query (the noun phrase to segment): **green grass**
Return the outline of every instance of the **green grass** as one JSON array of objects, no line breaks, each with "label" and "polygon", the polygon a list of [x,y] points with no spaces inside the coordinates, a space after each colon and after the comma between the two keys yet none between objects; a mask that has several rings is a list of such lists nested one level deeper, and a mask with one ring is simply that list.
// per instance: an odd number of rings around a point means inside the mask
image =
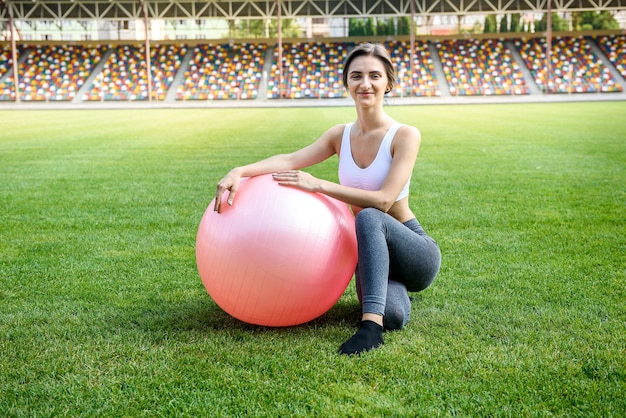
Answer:
[{"label": "green grass", "polygon": [[[353,284],[330,312],[309,324],[280,330],[242,324],[221,311],[205,292],[196,269],[194,247],[198,224],[213,195],[216,183],[230,167],[306,145],[333,124],[353,120],[351,108],[28,111],[0,111],[0,415],[7,416],[385,416],[623,416],[626,412],[626,210],[626,102],[593,103],[388,107],[390,115],[420,128],[424,139],[411,185],[411,204],[425,228],[440,244],[444,258],[440,276],[430,288],[417,295],[407,329],[386,335],[386,346],[355,359],[336,355],[337,347],[352,334],[360,312]],[[316,175],[335,180],[335,160],[311,169]]]}]

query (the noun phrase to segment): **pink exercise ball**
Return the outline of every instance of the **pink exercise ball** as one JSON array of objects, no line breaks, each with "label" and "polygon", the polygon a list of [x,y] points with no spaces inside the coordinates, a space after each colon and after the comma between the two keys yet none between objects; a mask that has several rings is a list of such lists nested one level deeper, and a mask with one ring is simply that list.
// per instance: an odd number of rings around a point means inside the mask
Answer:
[{"label": "pink exercise ball", "polygon": [[250,324],[279,327],[303,324],[324,314],[338,301],[352,278],[357,263],[357,247],[353,216],[346,204],[321,194],[310,193],[297,189],[278,185],[269,174],[242,180],[232,207],[228,205],[224,195],[221,214],[214,213],[214,202],[209,205],[200,223],[196,241],[196,259],[200,277],[211,298],[228,314]]}]

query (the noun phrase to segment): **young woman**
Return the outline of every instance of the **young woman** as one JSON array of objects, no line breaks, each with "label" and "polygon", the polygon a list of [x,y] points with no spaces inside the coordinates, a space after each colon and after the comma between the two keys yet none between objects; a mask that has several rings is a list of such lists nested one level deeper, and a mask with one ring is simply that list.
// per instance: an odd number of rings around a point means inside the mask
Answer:
[{"label": "young woman", "polygon": [[[350,355],[373,349],[383,344],[383,330],[399,330],[408,322],[410,313],[410,300],[407,292],[421,291],[430,285],[439,271],[441,256],[439,248],[435,241],[425,233],[409,206],[409,184],[421,141],[420,132],[414,127],[398,123],[383,111],[384,95],[393,89],[395,71],[388,52],[381,44],[368,44],[358,45],[348,56],[344,64],[343,82],[355,104],[357,118],[355,122],[332,127],[313,143],[292,153],[276,155],[252,164],[232,169],[217,185],[215,210],[220,213],[223,194],[227,192],[227,204],[233,205],[241,178],[271,173],[279,185],[325,194],[350,205],[356,217],[355,221],[358,246],[358,265],[355,273],[357,293],[363,309],[359,330],[339,348],[339,353]],[[339,156],[339,184],[317,178],[300,170],[325,160],[335,154]]]}]

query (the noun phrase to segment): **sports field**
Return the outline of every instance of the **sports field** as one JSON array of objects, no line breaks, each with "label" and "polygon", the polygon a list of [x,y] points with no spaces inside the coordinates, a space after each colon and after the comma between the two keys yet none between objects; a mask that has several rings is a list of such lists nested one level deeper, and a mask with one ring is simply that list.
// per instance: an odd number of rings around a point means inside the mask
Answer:
[{"label": "sports field", "polygon": [[[337,349],[354,332],[360,311],[353,283],[329,313],[303,326],[275,329],[247,325],[229,317],[208,296],[197,273],[194,248],[198,224],[212,197],[216,183],[231,167],[308,144],[331,125],[355,120],[353,108],[88,110],[0,111],[0,416],[149,416],[313,416],[346,417],[518,416],[621,417],[626,411],[626,102],[489,105],[393,106],[386,111],[399,121],[419,126],[423,140],[411,187],[411,204],[423,226],[440,244],[444,258],[440,275],[432,286],[414,297],[411,321],[405,330],[386,334],[384,347],[359,357],[338,356]],[[335,159],[309,170],[317,176],[336,180]]]}]

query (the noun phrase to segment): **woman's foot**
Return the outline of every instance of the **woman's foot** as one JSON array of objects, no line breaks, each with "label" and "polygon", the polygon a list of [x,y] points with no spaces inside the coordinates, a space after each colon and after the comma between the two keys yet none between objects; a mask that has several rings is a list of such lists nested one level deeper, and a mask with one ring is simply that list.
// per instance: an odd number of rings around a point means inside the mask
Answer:
[{"label": "woman's foot", "polygon": [[357,355],[361,353],[378,347],[384,343],[383,338],[383,327],[375,322],[368,320],[363,320],[358,331],[349,339],[341,345],[339,352],[340,354],[349,355]]}]

